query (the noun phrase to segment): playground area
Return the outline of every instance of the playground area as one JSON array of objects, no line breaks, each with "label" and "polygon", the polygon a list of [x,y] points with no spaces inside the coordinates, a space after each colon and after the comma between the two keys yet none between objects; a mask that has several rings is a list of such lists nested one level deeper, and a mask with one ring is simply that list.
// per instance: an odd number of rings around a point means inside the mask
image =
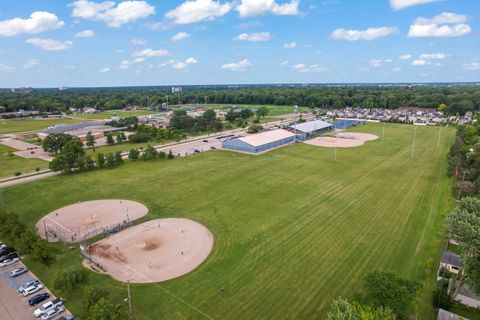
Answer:
[{"label": "playground area", "polygon": [[209,230],[201,224],[192,220],[186,219],[169,218],[149,221],[127,229],[97,242],[85,248],[83,254],[86,258],[83,263],[86,267],[98,272],[108,274],[118,281],[136,283],[143,283],[160,282],[179,277],[192,271],[196,268],[207,258],[213,247],[213,237]]},{"label": "playground area", "polygon": [[332,133],[331,135],[318,137],[310,140],[305,141],[305,143],[310,145],[323,147],[334,148],[350,148],[362,146],[365,142],[372,141],[378,139],[378,136],[372,134],[351,132],[345,132],[344,131]]},{"label": "playground area", "polygon": [[134,220],[138,219],[144,216],[148,213],[148,208],[140,203],[128,200],[112,199],[107,200],[100,200],[81,202],[57,209],[45,216],[37,222],[36,228],[39,235],[50,242],[61,241],[71,243],[81,242],[101,234],[107,236],[118,232],[132,225]]}]

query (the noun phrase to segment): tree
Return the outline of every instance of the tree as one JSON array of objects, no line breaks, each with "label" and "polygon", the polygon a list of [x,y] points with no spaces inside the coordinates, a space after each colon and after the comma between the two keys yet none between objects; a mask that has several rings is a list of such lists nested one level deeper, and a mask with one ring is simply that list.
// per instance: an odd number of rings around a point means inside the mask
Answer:
[{"label": "tree", "polygon": [[174,159],[174,156],[171,150],[169,150],[169,152],[167,156],[167,159]]},{"label": "tree", "polygon": [[96,159],[97,166],[100,168],[104,168],[103,167],[105,163],[105,157],[103,153],[98,153]]},{"label": "tree", "polygon": [[74,139],[71,135],[70,135],[62,133],[53,133],[51,134],[50,134],[44,139],[42,143],[42,147],[45,152],[56,154],[62,150],[66,143]]},{"label": "tree", "polygon": [[465,197],[459,201],[457,205],[447,217],[447,227],[450,237],[458,241],[463,250],[462,255],[464,266],[464,275],[460,280],[460,284],[457,288],[465,281],[478,293],[480,293],[480,206],[480,198]]},{"label": "tree", "polygon": [[261,125],[257,124],[254,124],[249,127],[248,126],[247,132],[250,133],[256,133],[260,132],[263,128]]},{"label": "tree", "polygon": [[125,136],[124,132],[119,133],[116,137],[117,141],[117,143],[121,143],[126,140],[126,136]]},{"label": "tree", "polygon": [[79,266],[72,266],[62,270],[57,276],[55,280],[54,285],[55,289],[62,291],[67,292],[74,290],[79,289],[79,286],[84,285],[87,280],[87,272],[83,267]]},{"label": "tree", "polygon": [[137,160],[139,158],[140,152],[136,149],[130,149],[128,157],[129,157],[129,159],[133,160]]},{"label": "tree", "polygon": [[64,173],[70,172],[75,169],[79,169],[79,165],[83,164],[82,160],[86,152],[83,149],[83,143],[79,140],[69,140],[62,149],[60,153],[49,163],[49,167],[54,171],[60,171]]},{"label": "tree", "polygon": [[87,146],[92,148],[93,150],[94,153],[95,151],[95,146],[96,142],[94,137],[90,131],[89,131],[86,136],[86,144]]},{"label": "tree", "polygon": [[267,116],[269,114],[269,110],[268,108],[263,106],[264,107],[261,107],[256,110],[256,114],[258,118],[261,118]]},{"label": "tree", "polygon": [[239,113],[240,117],[244,119],[245,120],[246,120],[253,116],[254,114],[252,110],[248,108],[243,108]]},{"label": "tree", "polygon": [[375,271],[367,274],[365,278],[364,287],[364,293],[361,300],[364,304],[379,307],[383,307],[391,309],[398,317],[400,319],[408,319],[408,314],[411,310],[412,304],[420,287],[419,283],[415,281],[402,278],[392,273]]},{"label": "tree", "polygon": [[327,320],[395,320],[396,317],[392,310],[387,308],[381,307],[374,307],[366,305],[363,305],[357,302],[350,303],[346,300],[340,299],[336,299],[332,304],[329,312],[327,315]]},{"label": "tree", "polygon": [[116,166],[116,162],[115,157],[112,153],[108,153],[106,156],[106,164],[108,168],[112,168]]},{"label": "tree", "polygon": [[32,257],[36,260],[41,262],[45,265],[49,265],[54,261],[55,257],[55,251],[53,247],[46,241],[42,239],[38,238],[36,242],[33,244],[32,249]]},{"label": "tree", "polygon": [[101,297],[96,303],[92,305],[89,311],[89,320],[117,320],[121,319],[120,306],[113,304],[103,297]]},{"label": "tree", "polygon": [[143,160],[152,160],[157,158],[158,154],[157,150],[150,145],[148,145],[145,149],[142,156]]},{"label": "tree", "polygon": [[97,302],[102,298],[107,299],[108,299],[109,295],[109,291],[106,289],[102,287],[92,286],[88,286],[84,288],[83,296],[85,309],[89,309]]},{"label": "tree", "polygon": [[120,165],[124,163],[124,160],[123,159],[120,151],[117,151],[115,154],[115,163],[116,165]]},{"label": "tree", "polygon": [[86,170],[93,170],[95,167],[95,162],[91,156],[89,155],[85,155],[84,158],[85,166]]},{"label": "tree", "polygon": [[225,120],[226,120],[231,123],[235,122],[236,119],[240,116],[239,113],[238,113],[231,109],[232,110],[229,110],[225,116]]},{"label": "tree", "polygon": [[107,134],[106,139],[107,144],[112,145],[115,143],[115,142],[112,135],[111,134]]}]

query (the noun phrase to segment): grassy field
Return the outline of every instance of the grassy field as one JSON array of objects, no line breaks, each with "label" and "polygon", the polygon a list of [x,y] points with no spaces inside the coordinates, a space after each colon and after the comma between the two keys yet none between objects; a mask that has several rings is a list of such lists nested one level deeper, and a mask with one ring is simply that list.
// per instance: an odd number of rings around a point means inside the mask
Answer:
[{"label": "grassy field", "polygon": [[[337,162],[333,160],[334,150],[301,144],[278,149],[258,157],[224,151],[216,151],[168,161],[130,163],[112,170],[103,170],[71,176],[60,176],[9,188],[4,193],[6,207],[19,213],[22,221],[32,227],[40,217],[57,208],[79,201],[107,198],[122,198],[136,200],[147,205],[151,211],[143,220],[165,217],[184,217],[194,219],[206,225],[214,235],[214,248],[208,259],[193,272],[180,278],[157,284],[132,285],[132,301],[137,319],[323,319],[332,300],[340,296],[350,298],[361,289],[363,276],[373,270],[391,271],[422,282],[425,288],[417,302],[418,319],[432,319],[430,294],[443,241],[439,237],[443,229],[444,214],[451,208],[450,181],[446,176],[446,153],[454,137],[454,129],[443,129],[440,149],[436,147],[438,128],[418,127],[415,160],[411,156],[413,132],[412,125],[386,125],[384,145],[378,140],[355,149],[338,149]],[[68,251],[66,245],[58,245],[62,253],[57,263],[47,269],[27,259],[27,264],[50,287],[57,272],[69,265],[80,264],[81,259],[77,251]],[[108,288],[116,302],[121,303],[126,296],[126,286],[108,277],[91,273],[89,281]],[[80,296],[81,289],[69,295],[67,306],[80,317],[85,315]],[[382,130],[376,123],[353,129],[379,134]]]},{"label": "grassy field", "polygon": [[70,124],[75,123],[82,122],[82,120],[68,119],[20,119],[12,120],[0,119],[0,134],[11,133],[27,132],[32,131],[39,131],[45,129],[50,126],[58,124]]},{"label": "grassy field", "polygon": [[15,152],[17,150],[0,144],[0,178],[2,177],[13,176],[15,172],[27,173],[35,171],[36,168],[44,169],[48,168],[48,162],[44,160],[38,159],[28,159],[14,155],[11,157],[8,155],[9,151]]},{"label": "grassy field", "polygon": [[[201,104],[200,103],[199,108],[205,107],[210,108],[220,109],[224,109],[228,111],[232,106],[236,106],[255,109],[259,107],[266,107],[268,108],[270,112],[269,112],[268,116],[280,116],[282,115],[294,113],[294,111],[293,106],[289,106],[267,105],[258,105],[236,104],[210,104],[206,106]],[[297,111],[302,112],[308,111],[308,108],[304,107],[299,107]]]},{"label": "grassy field", "polygon": [[125,117],[135,117],[148,115],[153,114],[158,114],[159,112],[152,111],[148,110],[133,110],[129,111],[121,109],[119,110],[112,110],[104,111],[99,113],[87,114],[78,114],[72,115],[72,117],[86,119],[96,119],[100,120],[107,119],[111,118],[112,116],[116,116],[124,118]]}]

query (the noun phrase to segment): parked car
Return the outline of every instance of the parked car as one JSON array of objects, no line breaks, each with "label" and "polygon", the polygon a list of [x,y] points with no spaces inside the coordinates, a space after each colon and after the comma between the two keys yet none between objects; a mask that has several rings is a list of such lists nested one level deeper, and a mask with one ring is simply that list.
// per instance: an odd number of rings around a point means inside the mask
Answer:
[{"label": "parked car", "polygon": [[15,263],[19,261],[19,259],[15,257],[16,258],[11,258],[3,260],[5,261],[0,262],[0,267],[4,267]]},{"label": "parked car", "polygon": [[0,249],[0,257],[12,252],[15,252],[15,249],[10,247],[5,247],[2,249]]},{"label": "parked car", "polygon": [[18,292],[24,292],[22,291],[28,287],[33,286],[41,283],[40,282],[40,281],[36,279],[32,279],[32,280],[27,281],[25,284],[18,288]]},{"label": "parked car", "polygon": [[65,308],[62,306],[58,306],[48,311],[44,314],[41,317],[42,320],[49,320],[54,318],[65,311]]},{"label": "parked car", "polygon": [[10,277],[13,278],[21,275],[29,271],[28,270],[28,269],[21,267],[22,268],[17,268],[11,271],[10,273]]},{"label": "parked car", "polygon": [[204,140],[202,141],[206,143],[210,142],[206,139]]},{"label": "parked car", "polygon": [[0,244],[0,250],[7,248],[7,246],[5,244],[1,243]]},{"label": "parked car", "polygon": [[34,312],[34,316],[38,318],[48,311],[57,307],[63,305],[64,300],[62,298],[58,298],[53,300],[52,300],[43,304],[41,307],[37,308]]},{"label": "parked car", "polygon": [[39,294],[38,294],[29,299],[28,303],[29,303],[30,306],[33,306],[49,298],[50,296],[50,294],[48,293],[41,293]]},{"label": "parked car", "polygon": [[38,284],[25,288],[22,293],[24,297],[26,297],[43,289],[44,288],[42,284]]},{"label": "parked car", "polygon": [[6,253],[0,256],[0,262],[3,262],[4,260],[17,257],[17,253],[14,251],[12,252]]},{"label": "parked car", "polygon": [[75,320],[75,318],[71,315],[66,315],[68,316],[63,316],[57,319],[58,320]]},{"label": "parked car", "polygon": [[200,153],[200,150],[196,149],[195,148],[194,153]]}]

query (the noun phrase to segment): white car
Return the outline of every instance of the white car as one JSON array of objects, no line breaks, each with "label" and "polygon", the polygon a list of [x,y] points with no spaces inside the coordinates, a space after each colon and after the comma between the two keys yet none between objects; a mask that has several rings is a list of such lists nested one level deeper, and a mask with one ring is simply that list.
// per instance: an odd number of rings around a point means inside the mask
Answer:
[{"label": "white car", "polygon": [[65,308],[63,306],[59,306],[55,308],[48,311],[44,314],[41,317],[42,320],[49,320],[54,318],[58,315],[64,312],[65,310]]},{"label": "white car", "polygon": [[44,303],[42,306],[34,311],[34,316],[38,318],[39,317],[43,315],[47,312],[57,307],[62,305],[64,301],[62,298],[57,298],[57,299]]},{"label": "white car", "polygon": [[1,243],[0,244],[0,250],[1,250],[7,247],[5,244]]},{"label": "white car", "polygon": [[22,293],[24,297],[26,297],[43,289],[43,285],[42,284],[38,284],[25,288]]},{"label": "white car", "polygon": [[10,258],[12,259],[7,259],[0,263],[0,267],[4,267],[15,263],[19,261],[19,259],[17,258]]}]

